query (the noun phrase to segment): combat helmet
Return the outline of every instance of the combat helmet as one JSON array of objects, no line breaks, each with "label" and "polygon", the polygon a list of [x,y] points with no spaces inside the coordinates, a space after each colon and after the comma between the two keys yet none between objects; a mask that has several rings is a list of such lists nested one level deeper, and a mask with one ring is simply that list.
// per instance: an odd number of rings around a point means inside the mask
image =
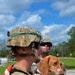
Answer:
[{"label": "combat helmet", "polygon": [[52,46],[52,44],[49,37],[45,35],[42,35],[42,38],[40,42],[40,46],[42,44],[49,44],[51,48]]},{"label": "combat helmet", "polygon": [[32,42],[40,42],[41,36],[41,34],[37,31],[31,28],[25,27],[18,27],[9,32],[8,30],[7,36],[8,34],[7,46],[10,47],[14,46],[25,47],[29,46]]}]

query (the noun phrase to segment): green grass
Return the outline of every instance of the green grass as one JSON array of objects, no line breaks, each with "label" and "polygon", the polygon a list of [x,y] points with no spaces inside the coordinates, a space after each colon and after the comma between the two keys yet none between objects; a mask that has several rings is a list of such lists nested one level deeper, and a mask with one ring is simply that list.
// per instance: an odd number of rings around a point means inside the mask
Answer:
[{"label": "green grass", "polygon": [[60,59],[64,64],[67,69],[75,69],[75,58],[60,58]]},{"label": "green grass", "polygon": [[0,74],[4,74],[3,73],[7,67],[8,65],[13,64],[16,62],[10,62],[6,63],[4,66],[0,66]]},{"label": "green grass", "polygon": [[65,59],[67,60],[63,59],[61,61],[67,66],[75,66],[75,59]]}]

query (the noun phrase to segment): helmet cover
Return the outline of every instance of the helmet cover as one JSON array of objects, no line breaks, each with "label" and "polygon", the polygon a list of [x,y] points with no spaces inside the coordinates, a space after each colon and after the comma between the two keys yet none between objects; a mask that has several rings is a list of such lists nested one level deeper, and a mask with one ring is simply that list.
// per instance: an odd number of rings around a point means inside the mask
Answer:
[{"label": "helmet cover", "polygon": [[52,44],[49,37],[45,35],[42,35],[42,40],[41,38],[40,44],[50,44],[51,47],[52,45]]},{"label": "helmet cover", "polygon": [[8,32],[8,36],[7,45],[8,47],[15,46],[25,47],[29,46],[32,42],[40,42],[41,38],[41,34],[37,31],[31,28],[25,27],[18,27],[12,30],[13,31]]}]

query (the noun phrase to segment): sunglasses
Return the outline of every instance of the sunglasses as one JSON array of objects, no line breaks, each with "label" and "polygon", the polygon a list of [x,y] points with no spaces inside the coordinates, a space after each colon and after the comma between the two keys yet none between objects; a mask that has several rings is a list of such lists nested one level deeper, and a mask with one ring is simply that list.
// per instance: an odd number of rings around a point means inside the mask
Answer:
[{"label": "sunglasses", "polygon": [[50,43],[41,43],[40,46],[45,46],[46,44],[49,48],[51,45]]},{"label": "sunglasses", "polygon": [[40,43],[38,42],[32,42],[30,45],[30,46],[35,48],[38,49],[40,45]]}]

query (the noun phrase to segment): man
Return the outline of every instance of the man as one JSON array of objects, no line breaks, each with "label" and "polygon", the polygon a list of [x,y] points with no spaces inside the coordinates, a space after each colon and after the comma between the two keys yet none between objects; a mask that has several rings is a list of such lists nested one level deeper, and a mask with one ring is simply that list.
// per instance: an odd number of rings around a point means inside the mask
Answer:
[{"label": "man", "polygon": [[[42,40],[41,38],[40,45],[38,51],[38,60],[40,61],[45,57],[49,55],[48,52],[49,54],[50,49],[52,46],[52,44],[49,37],[45,35],[42,35]],[[34,73],[39,74],[39,72],[37,72],[37,64],[39,63],[36,59],[36,63],[33,63],[31,67],[31,70],[30,71]],[[50,75],[54,75],[51,71],[50,74]],[[64,67],[64,72],[66,72],[65,68]],[[64,66],[64,65],[63,64],[63,66]]]},{"label": "man", "polygon": [[[29,71],[31,66],[34,61],[35,63],[35,58],[38,58],[35,56],[36,52],[35,54],[36,51],[34,50],[37,50],[39,46],[39,41],[40,43],[41,36],[39,32],[31,28],[23,27],[18,27],[12,30],[13,31],[8,32],[8,36],[7,45],[10,49],[11,48],[12,53],[13,55],[16,59],[16,63],[13,67],[11,71],[10,70],[10,75],[29,75]],[[7,74],[8,75],[9,75],[9,73]]]},{"label": "man", "polygon": [[41,60],[48,55],[49,51],[52,46],[52,44],[49,37],[45,35],[42,35],[42,38],[40,42],[40,45],[37,51],[38,51],[36,55],[38,56],[38,60],[37,58],[36,63],[33,63],[31,67],[30,71],[34,73],[36,71],[37,67],[37,63]]},{"label": "man", "polygon": [[52,44],[49,37],[45,35],[42,35],[42,38],[40,43],[39,52],[40,52],[39,55],[40,60],[47,56],[51,47],[52,47]]}]

